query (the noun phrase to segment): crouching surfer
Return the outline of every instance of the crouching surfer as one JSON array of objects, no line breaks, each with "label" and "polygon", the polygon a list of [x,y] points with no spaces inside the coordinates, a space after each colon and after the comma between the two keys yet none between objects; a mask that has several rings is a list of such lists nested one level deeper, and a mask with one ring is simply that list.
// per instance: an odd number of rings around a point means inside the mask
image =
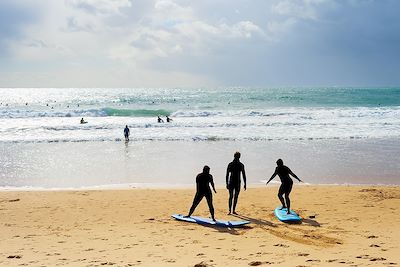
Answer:
[{"label": "crouching surfer", "polygon": [[[279,158],[276,162],[277,166],[274,173],[273,174],[266,184],[267,184],[277,175],[278,175],[281,181],[281,185],[278,192],[278,197],[282,204],[282,208],[280,209],[284,209],[287,208],[287,214],[290,214],[290,201],[289,196],[292,189],[293,184],[293,180],[290,178],[289,174],[295,178],[300,182],[302,182],[287,166],[283,165],[283,160]],[[282,196],[285,195],[285,198]]]},{"label": "crouching surfer", "polygon": [[203,167],[203,172],[197,175],[196,180],[196,188],[197,190],[194,198],[193,203],[187,216],[184,217],[190,217],[202,199],[205,197],[209,208],[212,220],[215,221],[214,213],[214,209],[212,201],[212,193],[209,185],[211,184],[211,186],[214,192],[217,193],[215,189],[215,188],[212,175],[210,173],[210,169],[207,165]]}]

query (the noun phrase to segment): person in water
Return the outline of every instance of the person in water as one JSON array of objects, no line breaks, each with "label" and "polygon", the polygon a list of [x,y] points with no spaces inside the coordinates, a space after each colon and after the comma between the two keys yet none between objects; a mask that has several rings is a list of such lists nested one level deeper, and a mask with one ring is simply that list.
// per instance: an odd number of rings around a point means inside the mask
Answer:
[{"label": "person in water", "polygon": [[[282,204],[282,208],[281,209],[287,208],[287,214],[290,214],[290,200],[289,196],[292,189],[293,184],[293,180],[291,179],[289,175],[293,176],[295,178],[300,182],[302,182],[287,166],[283,165],[283,160],[279,158],[276,162],[277,166],[275,170],[275,171],[271,177],[267,182],[266,185],[277,175],[280,177],[281,181],[281,185],[278,192],[278,197]],[[283,195],[285,195],[285,198],[283,198]]]},{"label": "person in water", "polygon": [[172,119],[168,117],[170,116],[166,116],[166,120],[167,122],[171,122],[172,120]]},{"label": "person in water", "polygon": [[212,193],[209,184],[211,184],[211,186],[214,192],[217,193],[215,189],[215,188],[212,175],[210,173],[210,169],[207,165],[203,167],[203,172],[197,175],[196,180],[196,188],[197,190],[191,207],[187,216],[185,217],[190,217],[193,213],[195,209],[202,199],[205,197],[207,201],[212,220],[215,221],[214,213],[214,209],[212,201]]},{"label": "person in water", "polygon": [[157,118],[158,123],[163,123],[164,122],[158,115],[158,120]]},{"label": "person in water", "polygon": [[84,121],[84,118],[81,118],[80,123],[83,124],[84,124],[88,122]]},{"label": "person in water", "polygon": [[129,141],[129,137],[130,131],[127,125],[126,126],[124,129],[124,131],[125,141]]},{"label": "person in water", "polygon": [[[237,214],[236,211],[236,207],[241,187],[241,174],[242,174],[244,185],[244,190],[246,190],[246,177],[244,165],[239,160],[241,155],[240,152],[235,152],[233,161],[229,163],[227,168],[226,175],[226,187],[229,191],[229,199],[228,203],[229,207],[229,216],[233,210],[233,214]],[[233,199],[233,205],[231,204]]]}]

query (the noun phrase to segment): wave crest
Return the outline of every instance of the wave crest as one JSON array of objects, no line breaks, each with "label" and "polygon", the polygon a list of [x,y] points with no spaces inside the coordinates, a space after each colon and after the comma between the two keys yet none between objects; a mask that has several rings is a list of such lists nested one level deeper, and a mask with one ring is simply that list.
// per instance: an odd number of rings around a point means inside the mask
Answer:
[{"label": "wave crest", "polygon": [[103,110],[107,116],[115,116],[136,117],[145,117],[166,116],[170,116],[170,112],[166,110],[162,109],[150,110],[152,109],[122,109],[110,108],[108,107],[103,109]]}]

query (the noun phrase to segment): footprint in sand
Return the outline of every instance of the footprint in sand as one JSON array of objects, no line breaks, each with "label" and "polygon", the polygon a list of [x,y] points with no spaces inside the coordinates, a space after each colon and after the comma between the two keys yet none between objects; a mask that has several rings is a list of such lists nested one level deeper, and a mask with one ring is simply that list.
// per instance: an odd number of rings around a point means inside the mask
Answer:
[{"label": "footprint in sand", "polygon": [[386,261],[386,259],[382,257],[378,257],[380,258],[371,258],[370,261]]},{"label": "footprint in sand", "polygon": [[320,260],[309,259],[307,260],[305,261],[307,262],[320,262]]},{"label": "footprint in sand", "polygon": [[296,255],[301,256],[308,256],[311,254],[305,253],[299,253]]},{"label": "footprint in sand", "polygon": [[268,265],[280,264],[282,262],[272,262],[266,261],[262,262],[258,261],[252,261],[254,262],[250,262],[249,265],[252,266],[257,266],[265,264]]},{"label": "footprint in sand", "polygon": [[340,261],[339,262],[339,263],[344,264],[353,264],[354,262],[342,260]]},{"label": "footprint in sand", "polygon": [[20,255],[11,255],[6,258],[13,259],[20,259],[23,257]]},{"label": "footprint in sand", "polygon": [[288,245],[280,244],[274,244],[274,246],[281,247],[283,247],[288,248],[289,246]]},{"label": "footprint in sand", "polygon": [[330,263],[338,261],[338,259],[329,259],[331,260],[327,260],[325,261]]},{"label": "footprint in sand", "polygon": [[356,258],[363,259],[369,259],[369,255],[367,253],[366,255],[362,255],[356,256]]},{"label": "footprint in sand", "polygon": [[251,262],[247,265],[254,266],[258,266],[264,264],[262,262],[258,261],[253,261]]},{"label": "footprint in sand", "polygon": [[194,267],[209,267],[213,265],[211,265],[206,262],[203,261],[199,263],[194,265]]}]

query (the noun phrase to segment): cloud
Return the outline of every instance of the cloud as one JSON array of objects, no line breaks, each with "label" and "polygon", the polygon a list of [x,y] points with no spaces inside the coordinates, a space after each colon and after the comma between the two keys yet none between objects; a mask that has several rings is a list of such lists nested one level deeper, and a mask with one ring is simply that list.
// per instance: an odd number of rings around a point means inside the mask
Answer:
[{"label": "cloud", "polygon": [[231,1],[141,0],[71,0],[59,1],[49,0],[13,1],[5,0],[0,2],[0,53],[2,57],[0,68],[3,72],[3,82],[11,80],[4,77],[10,72],[10,77],[22,77],[26,71],[27,82],[34,79],[36,71],[38,86],[46,86],[45,77],[57,78],[57,84],[71,84],[72,79],[86,85],[91,84],[117,85],[137,86],[163,83],[180,85],[202,83],[229,85],[282,85],[327,84],[372,82],[375,76],[377,81],[399,81],[392,69],[399,69],[400,19],[396,11],[400,9],[400,2],[393,0],[370,1],[302,0],[291,1],[287,0],[256,1],[250,5],[246,0]]},{"label": "cloud", "polygon": [[89,32],[93,32],[95,31],[94,27],[95,28],[93,24],[89,22],[83,22],[79,20],[75,17],[69,17],[67,18],[66,19],[66,25],[67,23],[66,30],[69,31],[73,31],[71,32],[77,31],[75,32],[82,31]]},{"label": "cloud", "polygon": [[128,8],[132,6],[132,4],[130,0],[65,0],[66,4],[70,5],[71,7],[83,10],[86,12],[94,14],[112,15],[116,14],[120,14],[120,10],[123,8]]}]

